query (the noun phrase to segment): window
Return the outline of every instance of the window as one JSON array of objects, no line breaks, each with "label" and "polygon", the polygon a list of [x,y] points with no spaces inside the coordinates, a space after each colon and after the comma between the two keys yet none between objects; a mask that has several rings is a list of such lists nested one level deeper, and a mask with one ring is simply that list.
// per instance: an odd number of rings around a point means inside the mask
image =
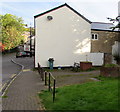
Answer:
[{"label": "window", "polygon": [[92,40],[98,40],[98,34],[92,34]]}]

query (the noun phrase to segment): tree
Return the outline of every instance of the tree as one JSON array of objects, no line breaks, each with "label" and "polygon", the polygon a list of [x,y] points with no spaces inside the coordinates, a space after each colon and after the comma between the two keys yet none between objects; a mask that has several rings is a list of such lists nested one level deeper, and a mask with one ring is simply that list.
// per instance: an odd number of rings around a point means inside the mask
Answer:
[{"label": "tree", "polygon": [[20,18],[14,15],[10,14],[6,14],[4,15],[0,15],[0,20],[1,28],[0,35],[2,38],[0,40],[4,46],[4,50],[9,50],[13,48],[14,48],[20,44],[23,39],[23,36],[22,35],[25,29],[24,26],[22,18]]},{"label": "tree", "polygon": [[30,28],[25,28],[25,31],[30,32],[31,29],[31,36],[35,36],[35,31],[34,27],[28,27]]},{"label": "tree", "polygon": [[[118,16],[114,19],[110,18],[106,18],[108,19],[114,23],[114,22],[118,22],[116,26],[114,27],[112,27],[113,32],[117,27],[118,31],[120,31],[120,16]],[[118,48],[117,53],[116,51],[113,55],[115,61],[116,59],[117,64],[119,64],[120,66],[120,55],[119,46],[118,44]],[[118,42],[120,42],[120,32],[118,35]]]},{"label": "tree", "polygon": [[115,19],[107,17],[109,18],[106,19],[108,19],[114,23],[114,22],[118,22],[118,24],[114,27],[113,28],[114,31],[117,27],[120,31],[120,16],[117,16]]}]

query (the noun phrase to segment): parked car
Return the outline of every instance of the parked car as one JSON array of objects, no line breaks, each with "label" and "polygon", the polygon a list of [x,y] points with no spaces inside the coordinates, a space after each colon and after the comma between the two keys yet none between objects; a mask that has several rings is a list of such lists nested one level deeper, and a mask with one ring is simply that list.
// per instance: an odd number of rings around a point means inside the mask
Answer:
[{"label": "parked car", "polygon": [[30,53],[22,52],[17,52],[16,54],[16,58],[23,57],[29,57],[30,55]]}]

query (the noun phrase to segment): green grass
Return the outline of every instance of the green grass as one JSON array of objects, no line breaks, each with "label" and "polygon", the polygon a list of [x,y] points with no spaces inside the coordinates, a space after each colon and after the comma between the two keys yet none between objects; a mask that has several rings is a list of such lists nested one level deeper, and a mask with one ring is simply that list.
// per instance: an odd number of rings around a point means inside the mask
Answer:
[{"label": "green grass", "polygon": [[120,67],[119,65],[115,64],[107,64],[103,67]]},{"label": "green grass", "polygon": [[75,75],[71,75],[67,74],[69,75],[64,75],[54,76],[57,78],[63,78],[68,77],[72,77],[75,76],[73,77],[78,76],[83,76],[84,74]]},{"label": "green grass", "polygon": [[67,74],[65,75],[61,75],[55,76],[55,78],[59,78],[72,77],[82,76],[89,75],[94,75],[92,74],[80,74],[74,75],[76,74],[71,75]]},{"label": "green grass", "polygon": [[56,72],[61,70],[56,69],[58,68],[54,69],[44,68],[45,71],[50,72]]},{"label": "green grass", "polygon": [[4,95],[5,96],[1,96],[1,98],[8,98],[8,96]]},{"label": "green grass", "polygon": [[105,81],[110,80],[114,80],[118,81],[120,78],[120,77],[105,77],[100,75],[96,77],[93,77],[99,79],[97,80]]},{"label": "green grass", "polygon": [[[61,71],[61,72],[89,72],[89,71],[99,70],[100,69],[100,67],[93,67],[87,70],[81,70],[79,67],[78,70],[77,69],[73,70],[73,68],[62,68],[60,70],[56,68],[51,70],[49,68],[44,68],[45,71],[47,71],[47,72],[58,72]],[[77,71],[76,70],[77,70]]]},{"label": "green grass", "polygon": [[33,68],[32,71],[38,71],[38,69],[37,68]]},{"label": "green grass", "polygon": [[47,110],[118,110],[118,80],[116,79],[105,79],[104,77],[103,81],[97,82],[91,82],[83,84],[68,86],[61,87],[56,89],[56,98],[54,104],[52,101],[52,94],[46,90],[39,94],[40,99],[41,98],[44,105]]},{"label": "green grass", "polygon": [[72,70],[75,72],[88,72],[98,70],[101,68],[99,67],[93,67],[87,70],[81,70],[79,67],[78,70]]}]

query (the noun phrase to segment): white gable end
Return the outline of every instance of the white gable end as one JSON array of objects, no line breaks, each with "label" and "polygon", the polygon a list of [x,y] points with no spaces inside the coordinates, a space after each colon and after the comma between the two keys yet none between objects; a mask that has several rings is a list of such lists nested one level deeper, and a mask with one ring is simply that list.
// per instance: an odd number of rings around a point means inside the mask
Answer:
[{"label": "white gable end", "polygon": [[[91,47],[90,38],[91,40],[91,24],[77,14],[66,6],[63,7],[45,14],[36,18],[35,19],[35,30],[36,28],[35,36],[36,40],[35,47],[35,64],[36,68],[37,66],[38,61],[41,65],[41,66],[46,67],[48,66],[48,59],[51,57],[55,59],[54,64],[55,67],[60,66],[72,66],[74,62],[85,61],[86,61],[86,54],[90,53]],[[53,20],[49,20],[48,21],[47,16],[52,16]]]}]

